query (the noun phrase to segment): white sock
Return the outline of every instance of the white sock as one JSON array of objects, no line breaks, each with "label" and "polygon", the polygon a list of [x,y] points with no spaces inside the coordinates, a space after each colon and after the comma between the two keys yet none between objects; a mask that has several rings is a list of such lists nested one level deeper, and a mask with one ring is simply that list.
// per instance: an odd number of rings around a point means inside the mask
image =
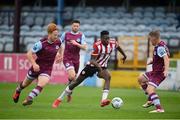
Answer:
[{"label": "white sock", "polygon": [[107,99],[109,92],[109,90],[103,90],[102,96],[102,100],[103,100]]},{"label": "white sock", "polygon": [[58,98],[58,99],[63,100],[65,95],[69,95],[72,91],[68,88],[70,87],[68,85],[66,88]]}]

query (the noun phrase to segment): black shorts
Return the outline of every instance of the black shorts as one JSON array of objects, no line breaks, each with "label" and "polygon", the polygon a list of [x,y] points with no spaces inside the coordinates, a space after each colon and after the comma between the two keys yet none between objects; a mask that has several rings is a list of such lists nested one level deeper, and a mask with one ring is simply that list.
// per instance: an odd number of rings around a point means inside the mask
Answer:
[{"label": "black shorts", "polygon": [[96,73],[99,71],[97,67],[89,65],[85,65],[87,66],[81,71],[80,75],[87,77],[91,77]]}]

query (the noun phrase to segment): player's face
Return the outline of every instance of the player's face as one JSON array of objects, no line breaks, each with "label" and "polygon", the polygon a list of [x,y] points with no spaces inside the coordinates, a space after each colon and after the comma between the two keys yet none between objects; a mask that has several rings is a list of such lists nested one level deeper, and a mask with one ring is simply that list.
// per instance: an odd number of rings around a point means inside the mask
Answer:
[{"label": "player's face", "polygon": [[104,35],[102,36],[101,37],[101,38],[103,45],[108,45],[109,43],[109,35]]},{"label": "player's face", "polygon": [[53,42],[57,40],[58,38],[59,33],[58,30],[55,30],[55,32],[54,30],[50,36],[51,36],[51,41],[53,41]]},{"label": "player's face", "polygon": [[153,46],[156,46],[158,43],[158,39],[156,37],[150,36],[148,38],[151,42]]},{"label": "player's face", "polygon": [[80,25],[79,23],[73,23],[72,26],[72,31],[76,33],[77,32],[79,31]]}]

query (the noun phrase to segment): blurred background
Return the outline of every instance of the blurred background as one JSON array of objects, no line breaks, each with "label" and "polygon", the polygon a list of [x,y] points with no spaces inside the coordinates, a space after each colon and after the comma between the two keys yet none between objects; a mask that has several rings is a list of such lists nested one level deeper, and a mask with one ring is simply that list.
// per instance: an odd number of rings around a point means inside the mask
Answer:
[{"label": "blurred background", "polygon": [[[57,23],[60,30],[60,34],[71,29],[70,22],[74,19],[78,19],[81,23],[80,30],[85,34],[88,47],[88,51],[84,52],[81,52],[81,60],[80,71],[90,58],[90,53],[93,44],[99,37],[100,31],[109,29],[111,37],[119,42],[121,47],[123,48],[127,55],[127,60],[125,64],[121,64],[120,57],[116,50],[112,53],[109,64],[109,69],[111,70],[112,78],[111,87],[122,87],[139,88],[137,81],[137,76],[142,72],[147,71],[146,63],[149,58],[151,58],[153,48],[147,39],[147,35],[151,30],[156,29],[160,30],[161,34],[161,39],[166,42],[170,50],[171,56],[170,71],[167,80],[159,87],[162,89],[180,90],[180,1],[176,0],[33,0],[29,1],[25,0],[1,0],[0,3],[0,74],[0,82],[15,82],[22,81],[30,65],[25,56],[25,53],[31,48],[33,44],[46,34],[47,25],[51,22]],[[62,84],[66,83],[66,74],[63,65],[55,65],[52,77],[52,83],[58,83]],[[98,79],[95,75],[91,78],[89,78],[82,84],[90,86],[102,86],[103,81]]]}]

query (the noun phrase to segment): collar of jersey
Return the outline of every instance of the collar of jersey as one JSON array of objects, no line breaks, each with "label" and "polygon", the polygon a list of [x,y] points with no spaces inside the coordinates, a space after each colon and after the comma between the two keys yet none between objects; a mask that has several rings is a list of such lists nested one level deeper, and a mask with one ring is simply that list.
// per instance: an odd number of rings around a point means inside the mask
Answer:
[{"label": "collar of jersey", "polygon": [[50,44],[53,44],[53,42],[49,40],[46,41]]},{"label": "collar of jersey", "polygon": [[79,31],[75,33],[76,32],[71,31],[71,33],[75,35],[80,33],[79,32]]}]

